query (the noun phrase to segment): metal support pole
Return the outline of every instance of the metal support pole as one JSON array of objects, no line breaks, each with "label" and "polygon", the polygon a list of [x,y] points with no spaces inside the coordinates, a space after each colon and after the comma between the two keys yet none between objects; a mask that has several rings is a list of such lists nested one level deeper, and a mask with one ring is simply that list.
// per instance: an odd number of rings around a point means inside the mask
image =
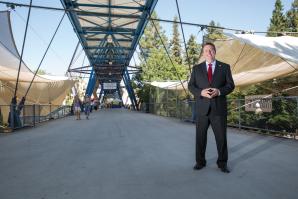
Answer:
[{"label": "metal support pole", "polygon": [[180,107],[180,120],[182,120],[182,101],[181,100],[179,101]]},{"label": "metal support pole", "polygon": [[35,104],[33,104],[33,125],[35,128]]},{"label": "metal support pole", "polygon": [[151,113],[151,97],[152,97],[151,84],[149,88],[149,93],[148,106],[148,113]]},{"label": "metal support pole", "polygon": [[169,114],[169,110],[168,107],[169,103],[168,98],[168,88],[167,86],[166,93],[166,114],[168,118]]},{"label": "metal support pole", "polygon": [[25,122],[25,114],[26,116],[25,109],[26,111],[25,106],[24,104],[23,113],[22,112],[23,116],[23,122],[22,126],[24,126]]},{"label": "metal support pole", "polygon": [[177,84],[176,86],[176,90],[175,88],[176,94],[176,118],[178,118],[178,95]]},{"label": "metal support pole", "polygon": [[241,104],[240,99],[237,99],[238,109],[238,128],[241,129]]},{"label": "metal support pole", "polygon": [[27,33],[29,22],[31,12],[32,0],[30,2],[29,10],[28,12],[26,25],[25,30],[23,41],[21,53],[19,63],[17,76],[15,89],[14,96],[15,98],[17,95],[18,85],[20,72],[21,68],[21,66],[23,58],[24,48],[25,46]]},{"label": "metal support pole", "polygon": [[12,129],[13,131],[14,127],[14,120],[15,106],[13,103],[11,103],[10,108],[10,117],[9,115],[10,119],[10,126]]},{"label": "metal support pole", "polygon": [[[294,135],[294,138],[295,140],[297,136],[298,138],[298,126],[296,126],[296,131]],[[297,119],[298,117],[298,97],[296,97],[297,106],[296,109]],[[296,125],[298,125],[297,123],[298,123],[296,120]]]},{"label": "metal support pole", "polygon": [[50,116],[49,120],[53,119],[52,118],[52,107],[50,102]]}]

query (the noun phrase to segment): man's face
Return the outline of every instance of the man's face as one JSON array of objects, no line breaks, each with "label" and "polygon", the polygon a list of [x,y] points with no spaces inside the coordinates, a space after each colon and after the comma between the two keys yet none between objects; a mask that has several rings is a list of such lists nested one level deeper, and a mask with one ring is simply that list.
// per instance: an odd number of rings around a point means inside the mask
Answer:
[{"label": "man's face", "polygon": [[216,53],[214,48],[212,48],[214,47],[210,45],[206,45],[205,47],[204,45],[203,52],[203,56],[206,60],[209,64],[210,63],[214,61],[215,59],[215,57]]}]

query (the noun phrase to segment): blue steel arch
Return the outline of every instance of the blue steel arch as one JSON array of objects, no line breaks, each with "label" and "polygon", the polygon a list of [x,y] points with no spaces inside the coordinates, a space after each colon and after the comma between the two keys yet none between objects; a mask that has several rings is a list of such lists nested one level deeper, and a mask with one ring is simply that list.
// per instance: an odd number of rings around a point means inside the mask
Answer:
[{"label": "blue steel arch", "polygon": [[137,109],[137,103],[127,68],[139,41],[143,33],[144,29],[157,2],[157,0],[94,0],[90,1],[82,0],[60,0],[65,9],[69,10],[67,13],[82,46],[92,67],[86,91],[86,94],[91,95],[97,80],[101,86],[105,83],[114,83],[118,86],[116,90],[120,90],[120,83],[123,79],[134,109]]}]

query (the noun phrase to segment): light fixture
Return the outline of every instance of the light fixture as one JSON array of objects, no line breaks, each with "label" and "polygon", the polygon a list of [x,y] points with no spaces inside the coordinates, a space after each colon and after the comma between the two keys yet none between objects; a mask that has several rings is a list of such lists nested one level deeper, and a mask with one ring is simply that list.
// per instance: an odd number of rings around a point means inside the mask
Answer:
[{"label": "light fixture", "polygon": [[108,65],[112,65],[112,61],[107,62],[110,64]]}]

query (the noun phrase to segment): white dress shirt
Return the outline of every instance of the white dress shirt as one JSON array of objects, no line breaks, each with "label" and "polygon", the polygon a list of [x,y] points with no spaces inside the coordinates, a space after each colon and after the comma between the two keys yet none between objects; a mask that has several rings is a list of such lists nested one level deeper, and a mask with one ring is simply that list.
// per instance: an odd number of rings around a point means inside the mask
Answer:
[{"label": "white dress shirt", "polygon": [[[214,72],[216,64],[216,60],[211,63],[212,65],[212,74],[213,76]],[[208,71],[209,65],[207,64],[211,64],[206,61],[206,68],[208,73]]]},{"label": "white dress shirt", "polygon": [[[216,60],[215,60],[211,63],[212,65],[212,76],[214,73],[216,64]],[[206,67],[208,73],[209,64],[211,64],[206,61]],[[219,89],[217,89],[219,93],[218,97],[219,95],[220,97],[220,93]]]}]

